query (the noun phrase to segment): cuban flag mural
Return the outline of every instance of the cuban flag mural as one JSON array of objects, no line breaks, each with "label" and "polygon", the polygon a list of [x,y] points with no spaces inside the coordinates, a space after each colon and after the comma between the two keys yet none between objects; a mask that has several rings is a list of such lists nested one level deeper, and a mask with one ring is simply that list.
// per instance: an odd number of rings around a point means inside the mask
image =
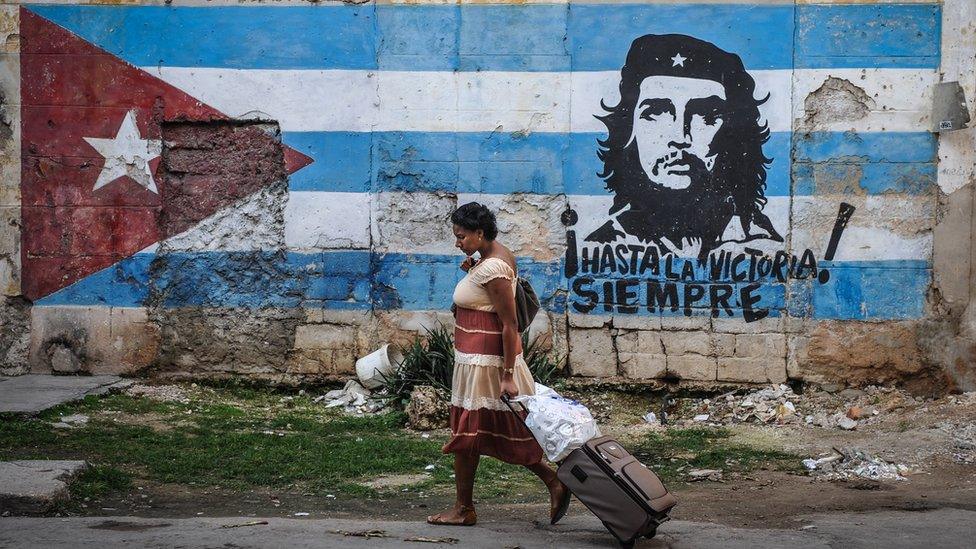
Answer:
[{"label": "cuban flag mural", "polygon": [[924,317],[937,203],[937,139],[928,129],[929,96],[940,62],[939,4],[635,4],[604,2],[506,5],[136,6],[26,5],[20,11],[22,128],[23,292],[38,305],[141,307],[290,307],[347,310],[444,310],[460,273],[447,217],[454,206],[475,199],[498,211],[503,241],[520,256],[521,266],[551,313],[579,315],[702,316],[748,322],[785,315],[814,319],[903,319]]}]

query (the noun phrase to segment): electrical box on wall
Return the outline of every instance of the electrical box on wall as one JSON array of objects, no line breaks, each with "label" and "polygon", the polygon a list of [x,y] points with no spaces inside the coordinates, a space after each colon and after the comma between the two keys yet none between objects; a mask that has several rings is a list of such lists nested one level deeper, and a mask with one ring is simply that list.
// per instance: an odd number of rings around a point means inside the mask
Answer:
[{"label": "electrical box on wall", "polygon": [[967,127],[971,119],[967,106],[964,91],[958,81],[944,82],[936,84],[933,95],[933,109],[932,118],[934,126],[933,131],[938,133],[963,129]]}]

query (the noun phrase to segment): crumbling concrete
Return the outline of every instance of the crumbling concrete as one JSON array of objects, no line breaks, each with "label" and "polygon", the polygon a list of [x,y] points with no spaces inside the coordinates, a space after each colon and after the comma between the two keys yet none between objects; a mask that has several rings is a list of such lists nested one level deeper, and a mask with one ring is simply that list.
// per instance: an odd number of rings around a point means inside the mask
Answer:
[{"label": "crumbling concrete", "polygon": [[1,297],[0,302],[0,375],[19,375],[29,372],[28,355],[30,343],[30,303],[23,298],[15,297]]},{"label": "crumbling concrete", "polygon": [[920,325],[917,321],[887,322],[884,330],[879,330],[876,322],[845,322],[833,321],[820,323],[811,332],[803,349],[799,349],[794,359],[803,378],[809,381],[828,382],[838,382],[854,386],[875,385],[899,385],[922,392],[933,392],[946,388],[945,373],[941,368],[926,360],[919,338]]},{"label": "crumbling concrete", "polygon": [[195,377],[219,379],[238,375],[269,380],[284,379],[287,368],[288,355],[295,345],[297,328],[304,320],[304,312],[297,308],[201,308],[159,308],[152,313],[152,318],[161,328],[161,342],[155,372],[164,377]]},{"label": "crumbling concrete", "polygon": [[867,116],[869,111],[876,107],[874,100],[865,93],[864,89],[847,80],[833,77],[828,77],[820,88],[809,94],[804,101],[805,118],[804,123],[806,127],[813,129],[837,120],[851,121],[861,119]]},{"label": "crumbling concrete", "polygon": [[[973,221],[976,199],[976,125],[970,124],[970,128],[939,134],[939,211],[938,222],[934,229],[933,278],[931,297],[939,316],[924,326],[922,342],[928,362],[939,365],[948,376],[950,385],[959,390],[968,391],[976,390],[976,276],[972,267],[976,262],[976,225]],[[976,73],[973,69],[973,60],[976,56],[976,45],[972,38],[976,30],[976,6],[966,0],[945,0],[942,9],[942,56],[941,77],[943,81],[958,81],[963,88],[969,104],[970,113],[974,112],[973,99],[976,95]]]},{"label": "crumbling concrete", "polygon": [[39,513],[47,511],[57,504],[69,500],[69,495],[67,481],[73,476],[86,469],[88,465],[83,461],[25,460],[21,461],[0,462],[0,512],[21,514],[28,513]]},{"label": "crumbling concrete", "polygon": [[[214,377],[245,375],[269,379],[281,377],[287,370],[287,356],[295,346],[296,330],[306,315],[298,306],[308,282],[301,269],[293,269],[284,256],[284,212],[288,194],[280,132],[276,123],[260,121],[217,121],[205,123],[163,123],[163,167],[167,191],[160,232],[179,235],[161,243],[150,268],[149,320],[159,328],[159,351],[156,357],[156,371],[164,375]],[[209,204],[226,202],[230,202],[226,208],[197,225],[199,214]],[[255,287],[265,288],[257,302],[253,299]],[[219,251],[212,255],[188,255],[187,252]],[[200,183],[215,179],[231,184],[209,185]],[[206,285],[193,274],[205,271]],[[225,189],[225,196],[213,194],[214,189]],[[282,303],[294,302],[294,306],[280,307]],[[178,307],[192,302],[195,307]]]},{"label": "crumbling concrete", "polygon": [[81,399],[88,395],[105,393],[113,390],[125,388],[130,383],[116,376],[105,375],[91,376],[61,376],[39,375],[25,375],[9,378],[0,377],[0,412],[35,414],[57,405]]},{"label": "crumbling concrete", "polygon": [[401,253],[418,252],[452,254],[456,253],[450,219],[450,215],[458,205],[457,195],[446,193],[419,192],[401,192],[379,193],[371,203],[372,211],[372,238],[374,251],[383,252],[393,251]]},{"label": "crumbling concrete", "polygon": [[306,313],[306,324],[297,325],[293,349],[289,352],[286,369],[289,374],[311,379],[335,376],[347,376],[355,372],[355,361],[360,357],[372,351],[369,347],[372,324],[372,315],[364,315],[357,311],[331,311],[320,309],[308,309]]}]

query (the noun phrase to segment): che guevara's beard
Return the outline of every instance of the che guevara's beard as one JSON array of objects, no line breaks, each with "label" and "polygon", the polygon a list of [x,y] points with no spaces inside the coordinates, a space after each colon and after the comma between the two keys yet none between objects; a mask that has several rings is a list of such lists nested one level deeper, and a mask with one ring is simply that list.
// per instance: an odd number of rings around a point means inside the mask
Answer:
[{"label": "che guevara's beard", "polygon": [[704,248],[713,245],[720,237],[734,213],[734,208],[728,192],[716,188],[712,173],[701,158],[683,151],[658,161],[663,166],[680,161],[689,164],[690,185],[683,189],[670,189],[654,183],[648,178],[641,184],[631,187],[635,192],[631,192],[625,197],[631,207],[617,217],[625,231],[647,242],[658,241],[662,236],[679,243],[682,238],[691,237],[702,238]]}]

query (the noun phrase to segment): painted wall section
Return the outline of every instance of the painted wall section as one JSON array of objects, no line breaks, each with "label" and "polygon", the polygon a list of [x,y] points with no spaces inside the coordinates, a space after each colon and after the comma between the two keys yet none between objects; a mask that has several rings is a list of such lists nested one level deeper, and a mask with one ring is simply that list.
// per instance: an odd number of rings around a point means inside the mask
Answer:
[{"label": "painted wall section", "polygon": [[[1,320],[14,326],[6,364],[30,364],[34,370],[138,372],[151,368],[171,375],[252,376],[291,381],[350,372],[354,358],[389,340],[402,342],[444,315],[461,274],[448,219],[454,207],[476,199],[497,212],[502,242],[513,250],[546,307],[532,331],[566,354],[571,374],[606,378],[717,383],[784,382],[787,378],[947,386],[962,383],[932,351],[933,325],[957,322],[969,298],[969,268],[954,277],[941,253],[972,217],[972,175],[956,136],[930,133],[931,86],[953,73],[971,89],[973,67],[944,70],[960,45],[942,21],[971,32],[974,14],[951,3],[770,3],[342,4],[269,6],[183,5],[28,4],[4,7],[3,31],[20,39],[3,53],[4,105],[4,139],[0,280],[7,299]],[[941,229],[948,196],[962,191],[951,221],[954,230]],[[942,287],[957,304],[944,306]]]}]

